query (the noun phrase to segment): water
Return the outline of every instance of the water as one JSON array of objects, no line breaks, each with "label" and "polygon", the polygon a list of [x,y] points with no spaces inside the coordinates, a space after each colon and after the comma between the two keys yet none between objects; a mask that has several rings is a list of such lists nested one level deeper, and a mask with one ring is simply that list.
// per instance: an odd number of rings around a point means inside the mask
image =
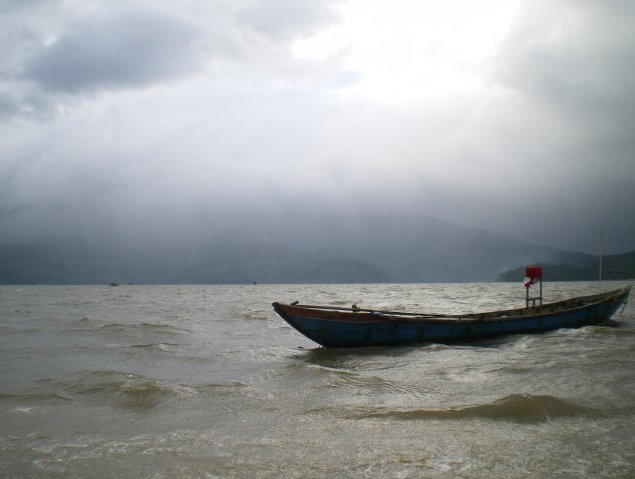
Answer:
[{"label": "water", "polygon": [[[0,286],[0,477],[7,478],[438,478],[600,478],[635,478],[635,300],[612,325],[508,337],[473,345],[431,345],[353,350],[324,350],[291,329],[270,309],[274,300],[416,311],[453,312],[486,310],[523,305],[522,285],[499,284],[365,285],[141,286]],[[549,300],[598,292],[596,283],[548,283],[544,291]],[[604,283],[604,290],[620,287],[624,283]]]}]

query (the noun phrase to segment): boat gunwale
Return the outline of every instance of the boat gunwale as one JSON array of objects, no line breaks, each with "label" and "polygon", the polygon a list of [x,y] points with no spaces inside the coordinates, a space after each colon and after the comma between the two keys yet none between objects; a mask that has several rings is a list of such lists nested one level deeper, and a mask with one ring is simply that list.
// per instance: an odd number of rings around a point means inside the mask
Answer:
[{"label": "boat gunwale", "polygon": [[[398,321],[417,323],[453,323],[458,322],[465,323],[518,321],[526,319],[535,319],[587,309],[603,304],[619,301],[631,291],[631,285],[622,288],[606,292],[566,299],[538,306],[477,313],[457,314],[442,314],[408,313],[377,310],[361,308],[346,308],[297,304],[293,305],[276,302],[272,304],[276,310],[306,310],[326,313],[324,317],[316,318],[322,321],[364,323],[391,322]],[[340,313],[346,316],[328,317],[329,313]],[[582,303],[574,307],[567,307],[567,304],[580,302]],[[286,315],[291,311],[285,311]]]}]

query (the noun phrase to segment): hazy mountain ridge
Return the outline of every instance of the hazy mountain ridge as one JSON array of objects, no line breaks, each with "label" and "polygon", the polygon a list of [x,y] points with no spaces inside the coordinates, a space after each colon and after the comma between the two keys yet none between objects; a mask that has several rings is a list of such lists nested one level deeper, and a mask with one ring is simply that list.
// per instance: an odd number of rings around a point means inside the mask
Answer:
[{"label": "hazy mountain ridge", "polygon": [[[599,279],[599,257],[590,255],[585,262],[574,264],[569,262],[553,263],[537,263],[543,266],[545,277],[553,281],[590,281]],[[627,280],[635,278],[635,250],[621,255],[607,255],[602,258],[602,279],[609,280]],[[513,281],[524,274],[525,266],[519,266],[503,273],[499,276],[499,280],[504,281]],[[565,254],[564,258],[568,258]]]},{"label": "hazy mountain ridge", "polygon": [[[593,261],[593,256],[532,245],[483,230],[464,228],[439,219],[416,215],[366,215],[360,216],[302,217],[273,219],[264,217],[218,226],[204,234],[199,231],[195,236],[184,231],[181,239],[129,242],[118,245],[115,234],[102,242],[60,241],[41,241],[28,244],[0,246],[0,284],[54,283],[107,283],[113,281],[126,283],[309,283],[368,282],[438,282],[493,281],[512,268],[533,262],[568,263],[582,267]],[[512,280],[522,280],[522,274]]]}]

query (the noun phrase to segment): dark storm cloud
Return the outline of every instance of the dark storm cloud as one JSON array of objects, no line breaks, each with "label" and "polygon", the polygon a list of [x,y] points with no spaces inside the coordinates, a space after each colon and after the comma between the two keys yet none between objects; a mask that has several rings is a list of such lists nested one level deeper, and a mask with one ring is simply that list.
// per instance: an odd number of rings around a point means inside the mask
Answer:
[{"label": "dark storm cloud", "polygon": [[45,90],[73,93],[101,88],[138,87],[182,76],[197,66],[197,59],[194,45],[200,33],[196,24],[177,17],[147,12],[132,12],[109,17],[94,17],[75,25],[51,44],[42,48],[31,60],[26,69],[25,76],[41,85]]},{"label": "dark storm cloud", "polygon": [[616,250],[632,249],[635,227],[624,215],[631,216],[624,208],[626,204],[635,204],[635,193],[632,188],[635,175],[635,136],[631,133],[635,120],[635,67],[631,59],[635,57],[635,3],[626,1],[610,1],[604,2],[563,0],[559,1],[528,1],[523,4],[520,15],[501,48],[497,58],[495,80],[515,93],[521,106],[510,104],[496,112],[506,134],[513,134],[517,152],[519,175],[524,169],[527,194],[533,189],[533,197],[527,201],[527,231],[533,228],[551,239],[552,244],[564,246],[570,243],[592,245],[597,244],[597,233],[601,224],[605,222],[614,234],[613,243]]}]

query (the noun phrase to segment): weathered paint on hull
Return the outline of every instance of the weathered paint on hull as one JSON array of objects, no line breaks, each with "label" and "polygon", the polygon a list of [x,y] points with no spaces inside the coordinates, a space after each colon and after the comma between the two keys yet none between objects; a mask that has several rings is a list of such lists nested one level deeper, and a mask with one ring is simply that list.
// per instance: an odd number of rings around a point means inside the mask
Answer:
[{"label": "weathered paint on hull", "polygon": [[567,311],[509,320],[445,320],[419,321],[394,319],[365,321],[361,320],[323,319],[295,314],[291,314],[277,303],[273,304],[276,311],[292,326],[310,339],[326,347],[362,347],[405,344],[419,342],[448,342],[477,340],[502,335],[542,332],[562,328],[574,328],[601,323],[609,319],[624,303],[628,295],[627,290],[623,295],[615,298],[609,302],[597,303]]}]

